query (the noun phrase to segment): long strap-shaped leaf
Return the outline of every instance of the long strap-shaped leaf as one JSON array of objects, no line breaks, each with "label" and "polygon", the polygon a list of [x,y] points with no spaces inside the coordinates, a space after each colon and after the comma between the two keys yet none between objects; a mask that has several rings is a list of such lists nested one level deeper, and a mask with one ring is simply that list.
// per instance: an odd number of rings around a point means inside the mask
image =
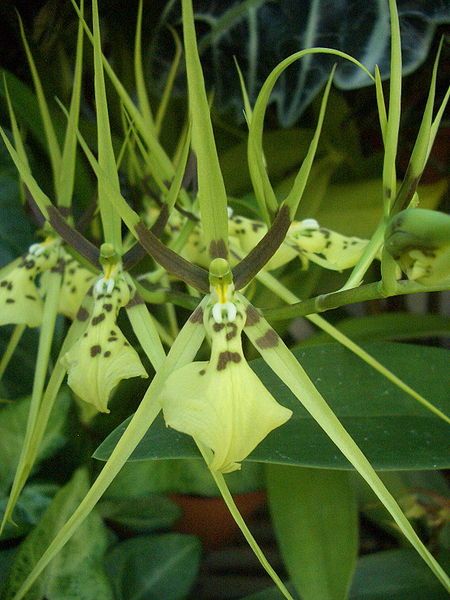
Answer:
[{"label": "long strap-shaped leaf", "polygon": [[[61,273],[52,271],[49,275],[49,284],[45,301],[36,362],[30,406],[27,421],[25,434],[12,491],[10,495],[0,528],[0,534],[11,517],[16,502],[24,483],[20,475],[21,468],[34,461],[29,461],[34,429],[38,418],[49,360],[58,307],[62,277]],[[27,471],[25,478],[29,475]]]},{"label": "long strap-shaped leaf", "polygon": [[167,357],[161,369],[157,372],[140,404],[102,470],[81,503],[71,517],[62,527],[24,582],[14,598],[16,600],[22,599],[50,561],[55,557],[90,513],[105,491],[119,472],[151,425],[161,409],[158,399],[165,381],[172,371],[192,361],[196,354],[204,338],[205,333],[203,325],[203,309],[208,297],[206,297],[199,305],[180,332]]},{"label": "long strap-shaped leaf", "polygon": [[183,14],[183,27],[189,97],[189,105],[192,122],[192,144],[197,160],[198,193],[203,232],[208,252],[211,259],[219,257],[228,258],[228,222],[226,193],[217,153],[211,121],[208,101],[196,41],[192,4],[192,0],[182,0]]},{"label": "long strap-shaped leaf", "polygon": [[446,589],[450,591],[450,581],[446,574],[419,538],[393,497],[389,492],[363,453],[346,430],[309,378],[304,370],[278,335],[258,312],[243,296],[238,295],[247,308],[247,325],[244,330],[246,334],[269,366],[292,392],[368,484],[391,515],[404,535],[417,551]]},{"label": "long strap-shaped leaf", "polygon": [[10,520],[19,497],[34,466],[50,415],[66,373],[66,369],[61,359],[83,332],[86,324],[85,316],[83,320],[77,318],[70,327],[65,338],[41,401],[38,407],[36,415],[25,438],[22,451],[16,471],[10,494],[3,518],[2,527]]},{"label": "long strap-shaped leaf", "polygon": [[[104,78],[98,12],[97,0],[92,0],[93,22],[94,77],[98,147],[98,163],[108,178],[110,184],[118,191],[120,190],[119,180],[112,143]],[[107,197],[107,193],[104,189],[103,178],[98,178],[98,199],[104,234],[104,241],[111,244],[117,254],[121,255],[122,251],[121,230],[121,220],[116,211],[112,210]]]}]

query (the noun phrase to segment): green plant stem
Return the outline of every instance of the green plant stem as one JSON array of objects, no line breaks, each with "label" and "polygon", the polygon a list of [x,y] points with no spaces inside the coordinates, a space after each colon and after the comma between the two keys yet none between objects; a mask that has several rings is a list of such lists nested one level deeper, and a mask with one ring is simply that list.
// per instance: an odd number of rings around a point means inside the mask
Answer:
[{"label": "green plant stem", "polygon": [[382,281],[379,281],[374,283],[363,285],[359,287],[346,290],[342,290],[325,294],[284,307],[262,309],[264,316],[271,321],[289,319],[296,317],[305,316],[341,307],[347,305],[370,300],[382,299],[387,297],[427,292],[444,291],[448,289],[448,284],[443,284],[429,287],[410,281],[401,281],[397,282],[395,290],[388,294],[383,287]]},{"label": "green plant stem", "polygon": [[[40,334],[30,405],[26,427],[25,435],[19,460],[19,465],[26,464],[32,452],[32,443],[34,431],[39,414],[48,366],[58,308],[60,291],[62,276],[60,273],[51,273],[49,279],[45,302]],[[0,528],[0,534],[8,521],[11,520],[12,512],[21,489],[21,482],[18,481],[18,490],[13,489],[10,495]]]},{"label": "green plant stem", "polygon": [[[271,578],[283,596],[289,600],[293,600],[293,598],[268,561],[266,557],[248,528],[234,501],[227,485],[224,477],[221,473],[210,469],[210,472],[232,516],[258,560],[267,573]],[[194,438],[194,439],[206,463],[210,464],[212,457],[212,451]]]},{"label": "green plant stem", "polygon": [[0,380],[1,380],[8,365],[10,360],[14,353],[16,349],[25,330],[26,326],[21,324],[15,326],[10,338],[6,349],[0,361]]}]

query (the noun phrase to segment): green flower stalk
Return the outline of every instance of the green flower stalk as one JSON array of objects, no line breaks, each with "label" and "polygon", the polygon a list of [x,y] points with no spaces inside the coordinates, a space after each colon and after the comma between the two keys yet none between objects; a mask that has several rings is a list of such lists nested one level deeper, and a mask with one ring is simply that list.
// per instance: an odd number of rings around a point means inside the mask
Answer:
[{"label": "green flower stalk", "polygon": [[[148,377],[136,351],[129,343],[116,323],[119,310],[130,302],[134,291],[132,285],[127,280],[119,262],[106,264],[104,275],[95,284],[93,288],[94,306],[85,332],[65,355],[62,360],[68,371],[68,385],[82,400],[93,405],[99,412],[109,412],[107,405],[112,392],[122,379],[137,377]],[[79,320],[87,319],[89,315],[84,311],[77,316]]]},{"label": "green flower stalk", "polygon": [[234,289],[227,261],[223,259],[214,259],[210,268],[211,294],[203,312],[203,324],[211,345],[211,356],[209,362],[199,361],[188,364],[170,374],[163,389],[161,400],[166,424],[181,432],[191,435],[194,439],[212,450],[214,455],[209,467],[213,471],[225,473],[240,469],[240,462],[274,429],[284,424],[292,416],[292,411],[281,406],[268,391],[250,367],[244,357],[241,337],[245,322],[245,309],[238,297],[234,297]]}]

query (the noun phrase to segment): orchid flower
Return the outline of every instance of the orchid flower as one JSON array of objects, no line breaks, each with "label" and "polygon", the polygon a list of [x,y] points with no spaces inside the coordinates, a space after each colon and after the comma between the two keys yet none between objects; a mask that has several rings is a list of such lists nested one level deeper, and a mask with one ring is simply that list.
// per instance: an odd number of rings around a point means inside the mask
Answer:
[{"label": "orchid flower", "polygon": [[[122,379],[136,377],[148,377],[137,353],[122,333],[117,323],[117,317],[119,310],[131,301],[133,288],[127,281],[119,263],[108,265],[104,275],[96,282],[93,288],[94,306],[87,327],[83,334],[62,359],[68,373],[68,384],[81,399],[93,405],[101,412],[109,412],[107,404],[112,392]],[[82,309],[77,318],[81,320],[89,318],[87,312]]]},{"label": "orchid flower", "polygon": [[291,417],[292,412],[279,404],[268,391],[247,363],[243,353],[241,336],[245,323],[245,308],[235,293],[227,260],[217,258],[212,261],[210,268],[211,293],[203,312],[203,325],[211,346],[210,361],[192,362],[171,373],[166,381],[161,398],[166,425],[192,436],[213,451],[214,457],[209,465],[210,469],[225,473],[240,469],[240,463],[273,429],[282,425]]}]

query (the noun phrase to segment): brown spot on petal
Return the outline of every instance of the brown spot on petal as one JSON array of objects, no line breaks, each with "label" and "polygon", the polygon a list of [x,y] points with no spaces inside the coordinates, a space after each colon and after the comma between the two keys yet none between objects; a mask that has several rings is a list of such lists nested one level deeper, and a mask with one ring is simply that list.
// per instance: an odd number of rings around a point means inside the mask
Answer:
[{"label": "brown spot on petal", "polygon": [[75,318],[80,321],[85,321],[87,320],[89,316],[89,312],[83,307],[80,307]]},{"label": "brown spot on petal", "polygon": [[197,307],[191,315],[189,319],[190,322],[195,323],[203,323],[203,310],[201,307]]},{"label": "brown spot on petal", "polygon": [[219,355],[217,366],[218,371],[224,370],[229,362],[240,363],[242,356],[237,352],[223,351]]},{"label": "brown spot on petal", "polygon": [[104,304],[103,305],[103,310],[104,308],[107,312],[111,312],[113,307],[114,306],[110,303],[106,303]]},{"label": "brown spot on petal", "polygon": [[94,357],[100,353],[101,353],[101,346],[99,345],[95,345],[90,348],[90,353],[91,357]]},{"label": "brown spot on petal", "polygon": [[108,357],[111,355],[111,351],[105,351],[103,355],[103,356],[107,358]]},{"label": "brown spot on petal", "polygon": [[245,327],[256,325],[260,320],[260,315],[258,311],[251,305],[247,307],[246,312],[247,316],[246,317],[246,322]]},{"label": "brown spot on petal", "polygon": [[202,376],[206,374],[206,369],[202,369],[199,371],[199,375]]},{"label": "brown spot on petal", "polygon": [[221,239],[217,240],[212,240],[209,247],[209,255],[213,258],[222,258],[226,259],[228,255],[228,250],[224,240]]},{"label": "brown spot on petal", "polygon": [[238,328],[237,329],[237,325],[233,322],[231,322],[227,324],[227,329],[229,329],[229,330],[226,335],[226,340],[228,340],[228,341],[236,337]]},{"label": "brown spot on petal", "polygon": [[223,323],[214,323],[213,328],[214,331],[217,332],[221,331],[225,326],[225,324]]},{"label": "brown spot on petal", "polygon": [[105,319],[105,315],[104,313],[100,313],[100,314],[93,318],[92,321],[92,325],[95,326],[100,323]]},{"label": "brown spot on petal", "polygon": [[269,329],[264,335],[256,339],[256,343],[261,349],[266,349],[278,346],[279,337],[277,333],[273,329]]}]

